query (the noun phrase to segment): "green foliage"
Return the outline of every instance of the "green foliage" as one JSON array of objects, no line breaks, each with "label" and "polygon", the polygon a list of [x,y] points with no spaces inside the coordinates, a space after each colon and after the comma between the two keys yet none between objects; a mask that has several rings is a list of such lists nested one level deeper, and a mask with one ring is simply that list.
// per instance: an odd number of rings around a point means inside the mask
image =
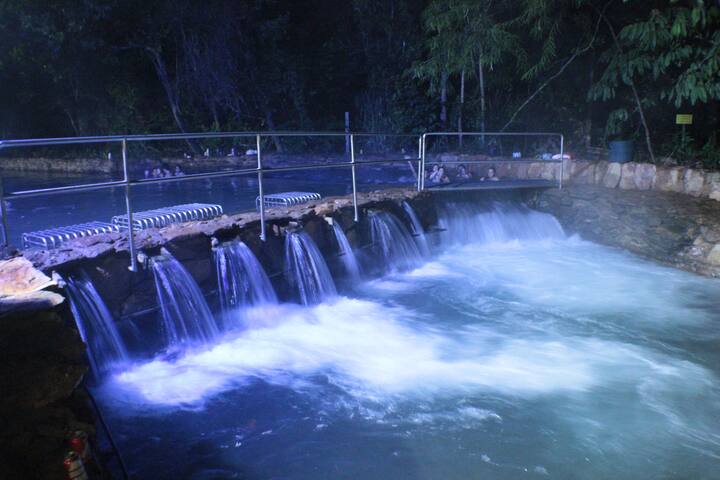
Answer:
[{"label": "green foliage", "polygon": [[687,132],[684,136],[680,131],[673,135],[662,145],[660,150],[664,157],[669,158],[682,165],[713,170],[720,169],[720,145],[717,141],[717,134],[710,136],[706,142],[701,144]]},{"label": "green foliage", "polygon": [[602,76],[590,93],[592,99],[607,101],[616,97],[620,88],[633,82],[640,83],[651,82],[659,86],[659,99],[673,103],[677,107],[687,104],[692,105],[720,99],[720,8],[715,5],[708,5],[702,0],[692,0],[689,6],[682,6],[678,1],[668,0],[665,8],[652,9],[646,19],[628,24],[621,29],[618,35],[622,50],[610,49],[602,57],[608,64]]},{"label": "green foliage", "polygon": [[428,36],[426,43],[427,55],[425,59],[414,64],[411,71],[416,78],[430,81],[432,91],[436,91],[442,75],[456,75],[463,71],[473,72],[478,62],[491,69],[504,58],[515,56],[515,61],[522,61],[525,56],[518,37],[508,29],[509,24],[499,19],[503,10],[490,0],[433,0],[426,8],[423,14],[424,29]]}]

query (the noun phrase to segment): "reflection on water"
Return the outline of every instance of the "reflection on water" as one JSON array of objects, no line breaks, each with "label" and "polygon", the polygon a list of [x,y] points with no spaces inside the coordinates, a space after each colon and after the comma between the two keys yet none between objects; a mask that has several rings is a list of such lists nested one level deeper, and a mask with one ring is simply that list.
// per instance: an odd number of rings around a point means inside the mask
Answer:
[{"label": "reflection on water", "polygon": [[552,217],[501,205],[488,212],[463,211],[464,221],[452,213],[443,216],[449,235],[456,235],[443,252],[418,268],[366,282],[356,289],[317,305],[262,305],[239,311],[249,328],[226,334],[221,340],[173,358],[160,357],[136,364],[110,379],[98,392],[130,468],[142,478],[542,478],[716,478],[720,452],[720,354],[718,349],[720,283],[648,263],[624,253],[565,236]]}]

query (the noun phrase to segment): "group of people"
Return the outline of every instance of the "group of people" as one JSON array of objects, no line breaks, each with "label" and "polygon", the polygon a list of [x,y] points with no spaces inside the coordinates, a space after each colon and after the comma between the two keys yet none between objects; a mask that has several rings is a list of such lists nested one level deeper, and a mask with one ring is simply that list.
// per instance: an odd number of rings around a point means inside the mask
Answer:
[{"label": "group of people", "polygon": [[177,176],[184,176],[185,174],[180,165],[176,165],[175,167],[171,169],[170,165],[164,163],[151,169],[146,169],[144,173],[144,178],[148,179],[151,178],[161,178]]},{"label": "group of people", "polygon": [[[442,164],[435,164],[430,172],[426,172],[426,178],[429,183],[436,184],[446,184],[452,182],[446,171],[446,167]],[[464,164],[460,164],[455,170],[453,181],[464,181],[471,180],[473,175]],[[495,166],[489,167],[485,176],[479,178],[480,181],[496,181],[500,180],[497,176]]]}]

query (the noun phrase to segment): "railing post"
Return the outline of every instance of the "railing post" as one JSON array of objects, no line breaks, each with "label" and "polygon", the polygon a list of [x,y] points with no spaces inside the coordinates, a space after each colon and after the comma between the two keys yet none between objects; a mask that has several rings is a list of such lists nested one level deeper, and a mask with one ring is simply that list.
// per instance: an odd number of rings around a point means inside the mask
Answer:
[{"label": "railing post", "polygon": [[425,179],[426,157],[426,143],[427,133],[422,134],[421,159],[421,165],[422,167],[419,173],[421,177],[420,185],[421,185],[420,190],[424,190],[425,184]]},{"label": "railing post", "polygon": [[421,179],[424,175],[424,171],[422,169],[422,136],[418,136],[418,155],[417,184],[417,190],[420,191],[421,189]]},{"label": "railing post", "polygon": [[122,153],[123,171],[125,186],[125,192],[126,212],[128,220],[128,241],[130,257],[131,261],[130,262],[129,271],[136,272],[138,271],[136,250],[135,249],[134,235],[133,214],[131,204],[130,180],[127,153],[127,139],[123,139],[121,144],[122,148]]},{"label": "railing post", "polygon": [[256,138],[257,164],[258,186],[261,230],[260,239],[264,242],[266,239],[266,228],[265,219],[264,202],[263,179],[262,157],[261,152],[261,135],[257,135]]},{"label": "railing post", "polygon": [[560,134],[560,162],[561,160],[560,167],[559,189],[560,189],[564,188],[563,187],[564,165],[564,135]]},{"label": "railing post", "polygon": [[351,159],[352,189],[354,212],[354,221],[357,222],[359,221],[359,217],[357,195],[356,175],[355,156],[354,139],[354,135],[350,134],[350,151]]},{"label": "railing post", "polygon": [[5,246],[9,245],[9,237],[7,217],[7,211],[4,193],[3,180],[0,176],[0,214],[2,217],[2,245]]}]

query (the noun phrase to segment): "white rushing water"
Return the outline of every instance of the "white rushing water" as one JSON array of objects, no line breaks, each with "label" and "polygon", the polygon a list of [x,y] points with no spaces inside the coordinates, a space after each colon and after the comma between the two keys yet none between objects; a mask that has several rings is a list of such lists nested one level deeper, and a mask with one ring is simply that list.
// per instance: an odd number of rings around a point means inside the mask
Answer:
[{"label": "white rushing water", "polygon": [[223,244],[214,249],[214,254],[220,300],[223,310],[228,311],[245,306],[273,303],[277,303],[277,297],[268,277],[259,261],[245,243],[238,241]]},{"label": "white rushing water", "polygon": [[151,263],[158,301],[162,317],[162,326],[167,346],[172,349],[191,344],[206,344],[219,338],[220,330],[199,287],[188,271],[168,252],[160,256],[152,258]]},{"label": "white rushing water", "polygon": [[[559,474],[561,478],[649,478],[687,468],[697,476],[705,476],[720,458],[720,396],[716,345],[720,340],[719,283],[649,263],[625,253],[566,236],[554,218],[519,206],[499,205],[485,212],[450,204],[441,218],[444,253],[413,268],[369,281],[347,296],[334,296],[317,305],[260,305],[242,311],[248,330],[228,333],[218,341],[174,358],[160,357],[135,365],[114,377],[104,388],[119,410],[154,416],[170,411],[215,412],[232,406],[216,401],[259,382],[302,396],[317,414],[315,432],[328,428],[348,441],[358,463],[366,449],[369,461],[385,454],[356,439],[346,423],[361,421],[373,426],[378,441],[395,437],[383,429],[398,429],[428,478],[468,478],[463,465],[473,465],[493,478],[514,478],[524,471],[536,476]],[[287,425],[299,403],[295,399],[275,428]],[[375,228],[397,227],[393,220],[384,219]],[[325,451],[335,451],[336,440],[328,438]],[[312,458],[319,466],[331,453]],[[428,442],[444,453],[425,451]],[[416,259],[417,246],[408,248]]]},{"label": "white rushing water", "polygon": [[121,368],[128,364],[129,357],[124,342],[117,329],[114,319],[92,283],[83,271],[78,277],[69,277],[67,281],[67,289],[74,318],[83,342],[87,345],[89,361],[96,378],[100,378],[105,372],[114,368]]}]

